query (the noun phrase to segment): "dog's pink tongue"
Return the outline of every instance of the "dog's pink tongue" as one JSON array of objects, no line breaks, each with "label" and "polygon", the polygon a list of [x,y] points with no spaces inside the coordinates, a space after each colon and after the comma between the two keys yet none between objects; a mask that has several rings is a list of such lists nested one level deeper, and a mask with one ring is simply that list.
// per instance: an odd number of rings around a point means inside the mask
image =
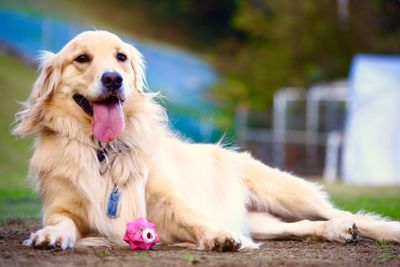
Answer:
[{"label": "dog's pink tongue", "polygon": [[92,128],[95,135],[98,140],[102,142],[108,142],[112,141],[118,137],[125,128],[124,116],[123,115],[121,103],[118,101],[110,103],[104,104],[93,104],[93,119]]}]

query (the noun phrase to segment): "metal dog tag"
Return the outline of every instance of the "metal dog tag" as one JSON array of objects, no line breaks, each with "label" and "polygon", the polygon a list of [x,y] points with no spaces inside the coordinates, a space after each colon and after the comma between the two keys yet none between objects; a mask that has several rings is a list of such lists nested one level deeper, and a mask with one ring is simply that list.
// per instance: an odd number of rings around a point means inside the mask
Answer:
[{"label": "metal dog tag", "polygon": [[120,205],[120,201],[121,193],[116,189],[111,192],[109,197],[107,209],[107,216],[111,218],[117,218],[119,215]]}]

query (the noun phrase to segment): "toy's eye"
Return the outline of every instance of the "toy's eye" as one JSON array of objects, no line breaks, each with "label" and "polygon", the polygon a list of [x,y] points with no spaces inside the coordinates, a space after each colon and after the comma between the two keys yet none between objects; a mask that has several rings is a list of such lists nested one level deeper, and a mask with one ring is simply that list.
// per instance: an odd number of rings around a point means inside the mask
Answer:
[{"label": "toy's eye", "polygon": [[126,55],[122,53],[118,53],[116,57],[117,57],[117,60],[123,62],[127,60],[127,56]]},{"label": "toy's eye", "polygon": [[150,229],[145,229],[142,234],[142,239],[143,237],[144,242],[149,243],[153,242],[155,239],[155,234],[154,230]]},{"label": "toy's eye", "polygon": [[89,56],[85,54],[81,54],[83,55],[80,55],[77,57],[75,59],[76,62],[83,63],[89,62],[90,60]]}]

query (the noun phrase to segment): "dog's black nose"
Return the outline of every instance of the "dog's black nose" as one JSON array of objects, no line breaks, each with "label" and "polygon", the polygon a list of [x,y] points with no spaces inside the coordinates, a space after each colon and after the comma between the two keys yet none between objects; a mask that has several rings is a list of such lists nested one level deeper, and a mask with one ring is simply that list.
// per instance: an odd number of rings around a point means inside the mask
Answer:
[{"label": "dog's black nose", "polygon": [[106,72],[102,74],[101,81],[102,83],[107,89],[112,90],[117,90],[121,87],[123,80],[122,76],[117,72]]}]

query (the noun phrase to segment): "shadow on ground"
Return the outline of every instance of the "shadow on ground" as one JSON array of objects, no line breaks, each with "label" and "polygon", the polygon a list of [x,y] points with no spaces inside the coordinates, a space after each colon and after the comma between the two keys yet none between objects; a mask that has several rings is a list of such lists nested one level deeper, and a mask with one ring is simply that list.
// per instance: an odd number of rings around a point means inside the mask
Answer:
[{"label": "shadow on ground", "polygon": [[400,266],[400,245],[380,243],[364,240],[347,244],[307,241],[267,241],[260,250],[229,253],[203,252],[162,245],[157,246],[151,251],[131,251],[127,248],[96,248],[76,249],[64,251],[58,249],[52,250],[38,250],[23,246],[22,241],[33,231],[39,228],[39,224],[35,222],[14,221],[0,227],[0,266],[52,266],[56,265],[83,266],[150,266],[154,267],[161,266],[188,266],[192,265],[201,266],[306,266],[372,266],[377,265]]}]

